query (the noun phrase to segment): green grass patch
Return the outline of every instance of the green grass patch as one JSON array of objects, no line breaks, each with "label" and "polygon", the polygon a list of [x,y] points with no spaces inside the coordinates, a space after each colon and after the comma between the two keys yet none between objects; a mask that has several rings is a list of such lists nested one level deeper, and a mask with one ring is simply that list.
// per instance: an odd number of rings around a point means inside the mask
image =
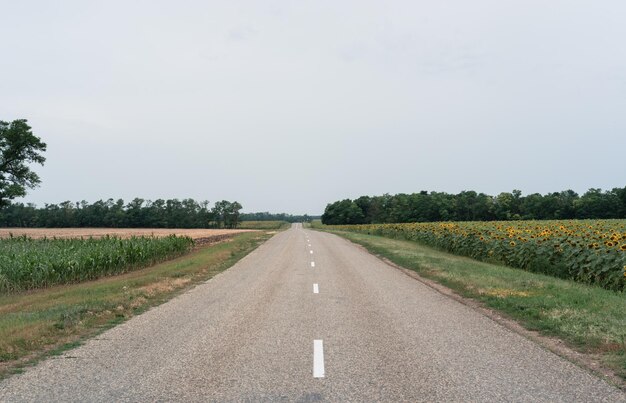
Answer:
[{"label": "green grass patch", "polygon": [[290,227],[291,223],[284,221],[241,221],[237,227],[239,229],[245,229],[268,230],[273,230],[286,229]]},{"label": "green grass patch", "polygon": [[50,288],[0,296],[0,377],[16,372],[22,366],[75,345],[82,340],[124,321],[133,316],[165,301],[196,284],[203,282],[229,267],[269,238],[272,234],[261,232],[251,232],[237,235],[227,241],[197,250],[185,256],[150,267],[115,276],[77,284],[57,286]]},{"label": "green grass patch", "polygon": [[544,335],[558,337],[578,351],[597,355],[606,366],[614,370],[620,376],[626,380],[626,294],[580,283],[479,261],[446,253],[414,242],[356,233],[337,231],[329,231],[346,238],[365,247],[373,253],[385,257],[401,266],[415,271],[424,277],[440,283],[467,297],[479,300],[487,306],[504,313],[530,330],[535,330]]}]

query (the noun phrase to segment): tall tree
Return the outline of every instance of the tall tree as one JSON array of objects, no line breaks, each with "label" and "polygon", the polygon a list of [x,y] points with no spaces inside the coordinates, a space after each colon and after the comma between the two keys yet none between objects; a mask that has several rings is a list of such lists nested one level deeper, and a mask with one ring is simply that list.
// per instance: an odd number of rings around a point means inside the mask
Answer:
[{"label": "tall tree", "polygon": [[239,223],[240,211],[242,207],[241,204],[236,201],[232,202],[233,203],[228,203],[227,207],[224,211],[224,223],[225,227],[230,228],[236,228]]},{"label": "tall tree", "polygon": [[26,189],[35,187],[41,182],[39,177],[27,164],[32,163],[44,164],[45,158],[40,154],[46,150],[46,144],[33,134],[26,120],[15,120],[10,123],[0,120],[0,207],[8,205],[13,198],[26,196]]}]

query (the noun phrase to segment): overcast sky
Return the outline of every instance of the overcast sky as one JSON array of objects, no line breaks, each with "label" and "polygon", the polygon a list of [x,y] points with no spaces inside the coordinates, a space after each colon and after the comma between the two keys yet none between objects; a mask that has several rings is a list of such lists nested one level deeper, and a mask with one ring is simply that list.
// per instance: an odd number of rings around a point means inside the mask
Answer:
[{"label": "overcast sky", "polygon": [[348,197],[428,190],[452,192],[471,190],[493,194],[520,188],[524,194],[572,189],[581,193],[592,187],[609,188],[626,185],[626,1],[553,1],[312,1],[0,1],[0,120],[28,119],[33,129],[48,145],[46,166],[35,168],[43,182],[23,200],[39,204],[112,198],[194,198],[200,200],[239,200],[245,210],[320,214],[328,202]]}]

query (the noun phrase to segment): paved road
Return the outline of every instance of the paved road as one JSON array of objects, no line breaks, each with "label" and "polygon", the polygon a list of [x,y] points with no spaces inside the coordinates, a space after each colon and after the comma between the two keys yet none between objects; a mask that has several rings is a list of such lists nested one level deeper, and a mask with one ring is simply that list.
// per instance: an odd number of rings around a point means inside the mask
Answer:
[{"label": "paved road", "polygon": [[60,357],[50,359],[0,384],[0,401],[305,401],[564,401],[626,401],[626,394],[465,306],[438,293],[334,235],[306,230],[299,225],[279,234],[230,269],[202,285],[111,330]]}]

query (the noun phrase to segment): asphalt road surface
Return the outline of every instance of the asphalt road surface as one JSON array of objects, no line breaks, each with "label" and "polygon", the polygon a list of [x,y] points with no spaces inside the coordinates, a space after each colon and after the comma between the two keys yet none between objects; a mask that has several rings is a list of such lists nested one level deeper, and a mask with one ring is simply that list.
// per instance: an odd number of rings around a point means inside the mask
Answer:
[{"label": "asphalt road surface", "polygon": [[47,360],[0,383],[0,401],[255,401],[412,401],[522,401],[571,402],[626,401],[626,395],[595,376],[510,331],[468,307],[442,295],[335,235],[302,229],[298,224],[274,237],[226,272],[174,299],[108,331],[61,356]]}]

